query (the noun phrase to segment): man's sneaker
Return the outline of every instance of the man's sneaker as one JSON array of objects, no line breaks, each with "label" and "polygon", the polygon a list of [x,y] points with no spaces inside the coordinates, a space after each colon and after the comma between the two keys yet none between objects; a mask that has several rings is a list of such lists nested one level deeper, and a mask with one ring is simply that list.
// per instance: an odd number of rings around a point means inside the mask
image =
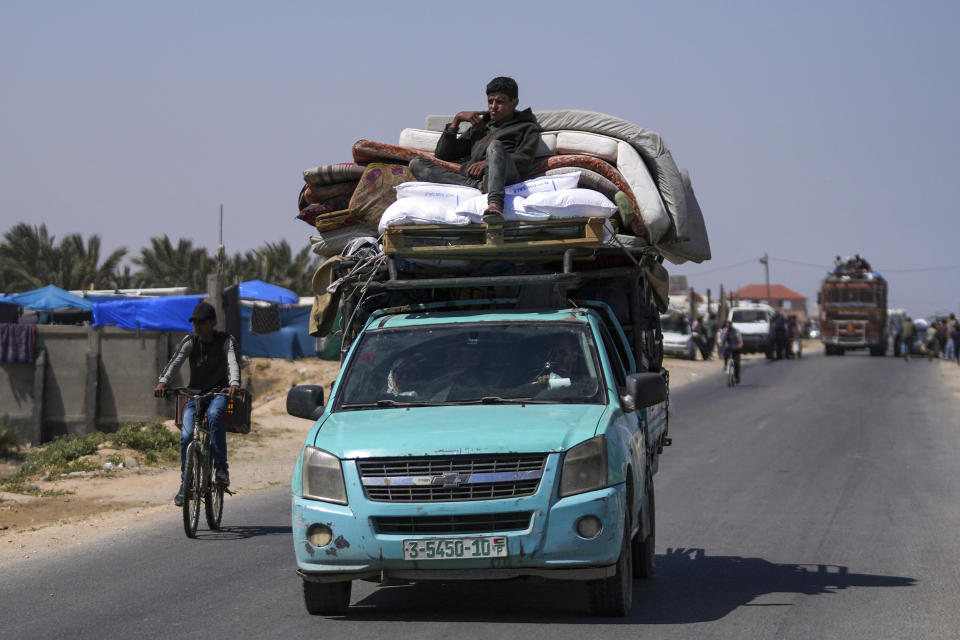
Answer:
[{"label": "man's sneaker", "polygon": [[226,465],[217,465],[215,472],[215,484],[224,488],[228,487],[230,483],[228,469]]},{"label": "man's sneaker", "polygon": [[174,499],[174,504],[178,507],[182,507],[184,502],[184,486],[182,482],[177,493]]}]

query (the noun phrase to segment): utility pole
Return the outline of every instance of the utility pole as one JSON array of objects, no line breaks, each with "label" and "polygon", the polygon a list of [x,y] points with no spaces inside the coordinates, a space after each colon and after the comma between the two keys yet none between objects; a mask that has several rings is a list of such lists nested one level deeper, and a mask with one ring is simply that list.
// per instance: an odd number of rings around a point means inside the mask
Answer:
[{"label": "utility pole", "polygon": [[769,260],[768,255],[766,252],[763,257],[759,259],[759,262],[763,264],[765,268],[765,272],[766,294],[767,304],[772,307],[771,295],[770,291],[769,270]]}]

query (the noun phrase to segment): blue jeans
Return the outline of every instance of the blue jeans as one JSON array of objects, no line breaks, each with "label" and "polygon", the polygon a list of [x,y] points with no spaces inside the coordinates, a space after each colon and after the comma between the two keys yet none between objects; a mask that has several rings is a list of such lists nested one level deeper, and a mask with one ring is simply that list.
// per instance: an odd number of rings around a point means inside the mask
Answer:
[{"label": "blue jeans", "polygon": [[[223,415],[228,401],[227,397],[218,395],[213,397],[208,404],[206,412],[211,436],[211,445],[214,464],[225,464],[227,460],[227,454],[226,433]],[[183,422],[180,439],[181,467],[181,479],[183,475],[186,450],[193,437],[195,414],[194,399],[190,398],[187,403],[184,410],[182,422]]]},{"label": "blue jeans", "polygon": [[495,139],[487,146],[486,153],[487,166],[484,172],[482,181],[441,166],[429,158],[421,157],[415,158],[408,164],[416,180],[445,184],[452,184],[481,189],[488,195],[488,203],[495,203],[503,207],[505,198],[505,185],[518,183],[521,178],[512,157],[506,151],[501,141]]},{"label": "blue jeans", "polygon": [[914,338],[901,338],[901,355],[905,356],[909,356],[912,352],[913,344],[915,340]]}]

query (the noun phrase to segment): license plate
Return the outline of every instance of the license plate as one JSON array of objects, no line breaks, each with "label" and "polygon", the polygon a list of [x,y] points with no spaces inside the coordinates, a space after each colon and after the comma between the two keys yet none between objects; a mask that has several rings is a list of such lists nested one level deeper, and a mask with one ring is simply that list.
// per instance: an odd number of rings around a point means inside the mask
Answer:
[{"label": "license plate", "polygon": [[507,538],[500,536],[495,537],[479,537],[403,540],[403,552],[405,560],[432,560],[507,557]]}]

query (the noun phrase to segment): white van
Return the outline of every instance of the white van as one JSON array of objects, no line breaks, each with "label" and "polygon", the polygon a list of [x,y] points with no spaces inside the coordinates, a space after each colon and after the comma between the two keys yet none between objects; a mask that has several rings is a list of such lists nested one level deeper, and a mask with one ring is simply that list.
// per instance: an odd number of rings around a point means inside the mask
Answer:
[{"label": "white van", "polygon": [[772,358],[774,354],[774,343],[771,328],[771,324],[775,313],[772,307],[763,303],[742,303],[738,306],[730,309],[727,318],[736,329],[741,333],[743,341],[743,348],[742,353],[764,353],[768,358]]}]

